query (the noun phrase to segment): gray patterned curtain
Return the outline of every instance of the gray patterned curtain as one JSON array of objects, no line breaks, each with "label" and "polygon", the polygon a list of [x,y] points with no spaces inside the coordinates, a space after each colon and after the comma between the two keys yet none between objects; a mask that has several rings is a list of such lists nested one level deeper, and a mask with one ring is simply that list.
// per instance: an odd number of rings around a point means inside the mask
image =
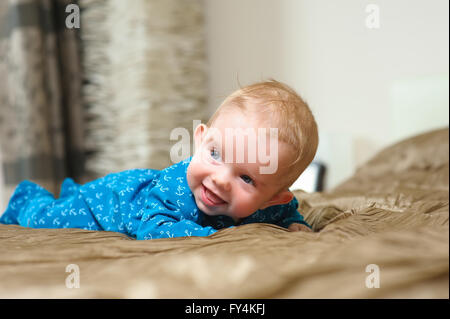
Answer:
[{"label": "gray patterned curtain", "polygon": [[78,181],[82,178],[84,158],[83,154],[83,117],[80,96],[80,67],[77,34],[77,29],[69,29],[65,27],[65,19],[69,13],[65,12],[66,5],[76,1],[62,0],[12,0],[0,2],[0,149],[4,187],[3,198],[9,198],[10,193],[19,182],[25,179],[32,180],[58,195],[59,186],[64,177],[71,177]]},{"label": "gray patterned curtain", "polygon": [[174,128],[184,128],[189,131],[191,138],[194,119],[204,122],[208,119],[207,95],[207,68],[204,15],[205,0],[80,0],[81,17],[80,40],[82,51],[83,80],[82,95],[85,106],[85,147],[89,152],[86,158],[86,170],[97,178],[112,172],[135,168],[148,168],[161,169],[174,163],[169,155],[172,146],[180,140],[170,140],[171,133]]}]

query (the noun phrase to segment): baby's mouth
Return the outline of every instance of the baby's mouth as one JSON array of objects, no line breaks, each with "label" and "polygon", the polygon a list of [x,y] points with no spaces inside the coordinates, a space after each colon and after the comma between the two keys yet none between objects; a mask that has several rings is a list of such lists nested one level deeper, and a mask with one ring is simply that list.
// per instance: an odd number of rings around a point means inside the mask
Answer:
[{"label": "baby's mouth", "polygon": [[201,197],[202,195],[202,200],[206,205],[211,206],[215,206],[220,205],[226,203],[223,199],[218,196],[211,191],[202,184],[202,192]]}]

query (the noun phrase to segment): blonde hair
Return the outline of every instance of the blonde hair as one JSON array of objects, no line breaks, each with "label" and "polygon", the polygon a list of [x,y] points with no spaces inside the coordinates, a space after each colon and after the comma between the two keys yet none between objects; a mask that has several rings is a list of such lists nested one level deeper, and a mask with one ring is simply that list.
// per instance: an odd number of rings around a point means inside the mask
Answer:
[{"label": "blonde hair", "polygon": [[278,127],[278,139],[291,146],[294,155],[294,159],[289,168],[289,175],[283,184],[283,188],[290,187],[301,174],[313,160],[318,146],[318,130],[316,122],[310,108],[294,90],[285,84],[274,80],[270,80],[243,87],[234,92],[225,99],[220,106],[207,123],[209,128],[222,112],[234,106],[239,108],[244,111],[249,109],[249,101],[256,102],[258,114],[264,117],[266,122],[270,122],[270,127]]}]

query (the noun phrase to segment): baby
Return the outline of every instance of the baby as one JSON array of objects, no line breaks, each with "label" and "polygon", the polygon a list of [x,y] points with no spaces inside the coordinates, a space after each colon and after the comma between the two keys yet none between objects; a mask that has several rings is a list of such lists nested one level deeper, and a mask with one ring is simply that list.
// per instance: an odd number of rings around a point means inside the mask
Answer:
[{"label": "baby", "polygon": [[120,232],[137,239],[148,239],[191,236],[207,236],[223,228],[258,222],[275,224],[293,231],[310,231],[310,227],[298,211],[298,202],[288,188],[297,179],[314,158],[318,143],[317,125],[308,106],[291,88],[277,81],[267,81],[242,88],[227,97],[206,125],[202,124],[196,127],[194,134],[195,150],[194,156],[160,171],[149,169],[136,169],[111,174],[80,186],[69,178],[65,179],[58,199],[40,186],[25,180],[17,186],[5,212],[0,218],[0,223],[13,224],[36,228],[79,228]]}]

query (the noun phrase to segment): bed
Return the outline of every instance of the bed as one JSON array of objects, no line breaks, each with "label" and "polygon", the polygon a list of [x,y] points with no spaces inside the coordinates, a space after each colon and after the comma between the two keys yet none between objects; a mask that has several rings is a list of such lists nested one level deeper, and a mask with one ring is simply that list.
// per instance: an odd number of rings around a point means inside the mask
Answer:
[{"label": "bed", "polygon": [[312,225],[314,232],[290,232],[277,226],[266,224],[252,224],[222,230],[208,237],[177,238],[137,241],[118,233],[88,231],[77,229],[32,229],[11,225],[0,225],[0,298],[449,298],[449,197],[448,180],[449,130],[445,128],[416,136],[386,148],[358,169],[353,176],[332,190],[317,193],[295,192],[306,220]]}]

